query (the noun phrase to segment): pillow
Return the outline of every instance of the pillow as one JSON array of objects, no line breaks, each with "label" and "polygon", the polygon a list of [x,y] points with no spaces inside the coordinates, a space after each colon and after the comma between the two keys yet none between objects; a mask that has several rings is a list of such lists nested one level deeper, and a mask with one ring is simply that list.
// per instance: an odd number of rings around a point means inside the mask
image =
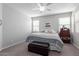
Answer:
[{"label": "pillow", "polygon": [[47,31],[49,30],[45,30],[45,33],[49,32]]},{"label": "pillow", "polygon": [[53,30],[47,29],[44,30],[39,32],[46,33],[57,33],[52,29]]},{"label": "pillow", "polygon": [[52,33],[56,33],[57,32],[52,29],[52,31],[51,29]]},{"label": "pillow", "polygon": [[46,28],[45,33],[52,33],[52,31],[48,29],[47,30]]}]

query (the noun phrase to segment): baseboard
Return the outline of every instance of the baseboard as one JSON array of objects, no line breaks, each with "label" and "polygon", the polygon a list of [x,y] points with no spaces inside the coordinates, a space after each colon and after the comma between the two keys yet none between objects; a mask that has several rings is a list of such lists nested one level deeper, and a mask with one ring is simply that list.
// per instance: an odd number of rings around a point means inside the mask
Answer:
[{"label": "baseboard", "polygon": [[78,45],[73,43],[74,46],[79,49],[79,46]]},{"label": "baseboard", "polygon": [[4,50],[2,49],[7,49],[8,48],[16,45],[21,43],[25,41],[26,40],[21,40],[23,41],[20,41],[11,45],[10,45],[6,47],[1,48],[0,51]]}]

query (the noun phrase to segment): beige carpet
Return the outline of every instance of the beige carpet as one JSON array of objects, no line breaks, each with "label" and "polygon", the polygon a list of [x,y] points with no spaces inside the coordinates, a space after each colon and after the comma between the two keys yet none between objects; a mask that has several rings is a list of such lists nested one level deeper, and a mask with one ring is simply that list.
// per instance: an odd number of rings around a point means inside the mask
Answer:
[{"label": "beige carpet", "polygon": [[[29,52],[28,53],[27,46],[26,42],[24,42],[22,43],[17,45],[3,50],[0,52],[0,56],[42,56],[40,55],[35,53]],[[56,52],[54,51],[50,51],[49,56],[79,56],[79,49],[78,49],[71,44],[64,44],[64,47],[61,53]]]}]

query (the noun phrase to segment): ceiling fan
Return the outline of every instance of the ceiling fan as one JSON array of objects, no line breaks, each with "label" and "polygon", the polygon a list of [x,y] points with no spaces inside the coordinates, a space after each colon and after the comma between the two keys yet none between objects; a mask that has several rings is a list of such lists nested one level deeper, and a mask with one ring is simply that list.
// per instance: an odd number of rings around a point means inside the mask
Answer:
[{"label": "ceiling fan", "polygon": [[38,7],[31,10],[35,10],[36,11],[37,10],[41,12],[47,11],[51,11],[52,10],[47,7],[53,3],[37,3],[37,5]]}]

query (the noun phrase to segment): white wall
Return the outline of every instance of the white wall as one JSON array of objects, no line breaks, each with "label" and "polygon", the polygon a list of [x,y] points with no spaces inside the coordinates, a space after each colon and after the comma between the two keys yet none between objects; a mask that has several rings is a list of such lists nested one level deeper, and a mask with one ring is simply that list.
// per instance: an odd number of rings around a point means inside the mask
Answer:
[{"label": "white wall", "polygon": [[59,31],[59,18],[64,17],[71,16],[71,12],[69,12],[67,13],[58,14],[52,15],[48,15],[44,16],[34,17],[31,19],[35,20],[39,20],[40,22],[39,30],[41,31],[45,30],[45,26],[44,28],[46,22],[47,24],[49,22],[51,24],[51,28],[48,30],[53,29],[57,32]]},{"label": "white wall", "polygon": [[2,4],[0,2],[0,19],[2,19]]},{"label": "white wall", "polygon": [[58,23],[57,19],[53,16],[41,16],[39,17],[32,18],[35,20],[39,20],[40,21],[39,25],[40,23],[39,28],[40,32],[41,31],[45,30],[45,26],[44,28],[46,22],[47,24],[49,22],[51,24],[51,28],[48,30],[53,29],[57,31],[58,27]]},{"label": "white wall", "polygon": [[17,10],[9,6],[6,5],[8,4],[4,4],[3,7],[3,36],[2,47],[3,49],[14,45],[22,42],[26,40],[27,36],[30,34],[31,30],[31,21],[30,17],[27,16],[21,13]]},{"label": "white wall", "polygon": [[[0,25],[0,49],[1,51],[2,41],[2,25]],[[0,2],[0,20],[2,20],[2,4]]]},{"label": "white wall", "polygon": [[73,10],[73,16],[72,16],[74,20],[74,23],[72,25],[74,26],[73,39],[73,43],[78,49],[79,47],[79,5],[75,10],[74,12]]}]

